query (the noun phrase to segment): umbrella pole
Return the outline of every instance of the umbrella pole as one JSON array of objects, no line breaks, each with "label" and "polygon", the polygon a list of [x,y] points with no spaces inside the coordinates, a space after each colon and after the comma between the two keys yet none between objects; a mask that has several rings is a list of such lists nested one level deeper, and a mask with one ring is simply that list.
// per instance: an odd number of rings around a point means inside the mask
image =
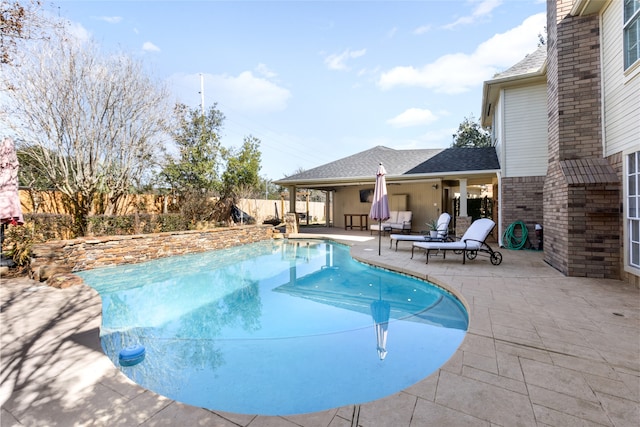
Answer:
[{"label": "umbrella pole", "polygon": [[383,221],[379,220],[379,225],[378,229],[379,233],[379,257],[381,254],[381,222]]}]

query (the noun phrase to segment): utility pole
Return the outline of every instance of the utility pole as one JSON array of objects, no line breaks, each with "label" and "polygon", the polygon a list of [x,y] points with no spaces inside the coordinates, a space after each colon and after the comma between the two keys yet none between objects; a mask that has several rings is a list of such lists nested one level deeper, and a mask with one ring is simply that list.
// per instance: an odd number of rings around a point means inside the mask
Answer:
[{"label": "utility pole", "polygon": [[200,73],[200,92],[199,92],[201,96],[201,106],[202,116],[206,115],[205,114],[204,95],[204,78],[203,73]]}]

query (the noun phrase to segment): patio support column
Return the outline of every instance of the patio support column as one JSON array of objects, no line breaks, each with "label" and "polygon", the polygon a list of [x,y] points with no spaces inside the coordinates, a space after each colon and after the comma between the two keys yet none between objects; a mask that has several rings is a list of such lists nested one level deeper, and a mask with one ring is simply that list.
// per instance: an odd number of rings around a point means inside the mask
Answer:
[{"label": "patio support column", "polygon": [[297,187],[295,186],[289,186],[287,187],[289,194],[289,212],[294,213],[296,212],[296,197]]},{"label": "patio support column", "polygon": [[458,217],[456,218],[455,227],[455,232],[457,236],[462,236],[466,231],[469,227],[471,223],[471,217],[468,216],[467,201],[467,179],[460,179],[459,182],[460,197]]},{"label": "patio support column", "polygon": [[297,234],[299,230],[299,221],[296,211],[297,187],[295,185],[287,187],[289,194],[289,208],[288,213],[284,215],[285,229],[285,233],[287,236],[291,234]]},{"label": "patio support column", "polygon": [[331,216],[332,200],[333,192],[329,190],[328,190],[326,191],[325,192],[325,225],[327,228],[331,226]]},{"label": "patio support column", "polygon": [[459,215],[460,217],[464,217],[468,216],[467,203],[467,179],[460,179],[459,181],[460,195],[460,208]]}]

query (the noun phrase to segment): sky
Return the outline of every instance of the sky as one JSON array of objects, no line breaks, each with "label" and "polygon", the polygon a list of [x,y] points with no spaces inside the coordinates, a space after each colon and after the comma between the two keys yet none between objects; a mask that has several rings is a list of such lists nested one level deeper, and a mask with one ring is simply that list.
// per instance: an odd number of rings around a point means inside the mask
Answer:
[{"label": "sky", "polygon": [[262,157],[261,177],[276,180],[380,145],[395,149],[448,148],[460,123],[467,117],[480,118],[483,82],[520,61],[537,47],[546,25],[544,0],[313,1],[307,0],[271,1],[62,1],[55,2],[53,12],[70,21],[73,30],[98,42],[105,50],[122,50],[142,61],[149,75],[166,82],[177,100],[194,109],[214,105],[226,116],[221,141],[226,147],[240,147],[246,136],[259,138]]}]

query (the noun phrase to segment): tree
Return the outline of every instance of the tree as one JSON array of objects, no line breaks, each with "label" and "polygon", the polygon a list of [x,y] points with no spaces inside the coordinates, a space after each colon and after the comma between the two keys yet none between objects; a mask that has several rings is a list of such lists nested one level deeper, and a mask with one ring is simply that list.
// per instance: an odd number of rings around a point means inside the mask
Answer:
[{"label": "tree", "polygon": [[204,114],[198,109],[189,109],[185,104],[177,104],[174,110],[178,124],[177,128],[172,135],[179,151],[179,158],[169,156],[161,175],[174,191],[180,193],[196,192],[198,193],[218,190],[219,184],[219,176],[218,171],[221,162],[222,148],[219,135],[225,118],[222,112],[217,109],[216,103]]},{"label": "tree", "polygon": [[539,47],[543,46],[547,44],[547,27],[545,26],[542,33],[538,33],[538,42],[537,46]]},{"label": "tree", "polygon": [[212,196],[217,196],[220,189],[219,171],[222,160],[222,148],[219,135],[225,118],[222,112],[217,109],[215,103],[204,115],[200,109],[191,109],[183,104],[177,104],[174,109],[177,125],[176,129],[171,133],[179,153],[177,157],[168,155],[164,166],[160,174],[160,180],[167,184],[176,201],[179,200],[179,212],[194,225],[199,221],[207,221],[213,219],[215,204]]},{"label": "tree", "polygon": [[491,147],[492,145],[491,137],[490,133],[481,127],[479,121],[475,121],[473,114],[469,117],[465,117],[463,121],[459,126],[458,130],[453,136],[453,142],[451,146],[452,148],[487,147]]},{"label": "tree", "polygon": [[[297,191],[299,193],[309,192],[309,201],[316,202],[326,202],[326,192],[321,190],[310,189],[302,188],[298,188]],[[301,173],[305,172],[305,168],[299,167],[292,173],[289,176],[297,175]],[[279,192],[283,192],[287,190],[283,187],[279,187]]]},{"label": "tree", "polygon": [[238,198],[245,197],[249,195],[253,195],[260,190],[260,179],[259,175],[261,156],[259,149],[260,140],[252,136],[246,136],[242,146],[239,150],[233,149],[225,150],[226,169],[222,175],[222,185],[221,198],[228,198],[237,204]]},{"label": "tree", "polygon": [[270,179],[266,175],[259,178],[258,190],[259,194],[267,200],[274,199],[279,199],[278,186],[272,183]]},{"label": "tree", "polygon": [[246,137],[240,149],[223,147],[220,141],[220,135],[225,117],[215,103],[204,115],[200,109],[191,109],[180,103],[175,110],[178,120],[178,129],[172,133],[180,155],[176,158],[169,156],[160,177],[169,185],[173,192],[180,200],[180,213],[194,224],[200,221],[225,221],[229,218],[232,207],[237,204],[239,198],[260,192],[260,179],[259,175],[261,155],[259,149],[259,140],[251,136]]},{"label": "tree", "polygon": [[0,0],[0,65],[7,66],[19,64],[22,56],[23,45],[33,40],[40,40],[47,39],[51,30],[63,28],[62,21],[48,18],[41,13],[42,3],[40,0]]},{"label": "tree", "polygon": [[215,218],[219,221],[225,221],[230,217],[232,208],[238,204],[240,198],[245,198],[254,197],[261,191],[260,186],[260,179],[259,175],[261,156],[259,149],[260,140],[252,136],[246,136],[244,140],[242,147],[239,149],[232,148],[224,150],[224,156],[226,163],[226,168],[222,175],[220,197],[215,206]]},{"label": "tree", "polygon": [[32,0],[25,5],[17,1],[0,0],[0,64],[11,64],[17,50],[18,42],[31,36],[30,28],[37,28],[35,17],[37,17],[37,11],[41,2]]},{"label": "tree", "polygon": [[[133,187],[147,178],[164,146],[169,116],[166,101],[169,96],[167,88],[146,76],[140,63],[123,54],[105,56],[100,53],[95,43],[78,41],[61,32],[50,38],[31,43],[29,51],[20,67],[8,67],[2,75],[3,83],[10,88],[0,100],[4,105],[1,117],[25,143],[20,149],[30,158],[30,162],[63,197],[73,215],[75,231],[78,235],[85,235],[88,215],[99,213],[113,213],[119,199]],[[105,212],[95,212],[94,203],[97,195],[104,195],[108,201]]]}]

